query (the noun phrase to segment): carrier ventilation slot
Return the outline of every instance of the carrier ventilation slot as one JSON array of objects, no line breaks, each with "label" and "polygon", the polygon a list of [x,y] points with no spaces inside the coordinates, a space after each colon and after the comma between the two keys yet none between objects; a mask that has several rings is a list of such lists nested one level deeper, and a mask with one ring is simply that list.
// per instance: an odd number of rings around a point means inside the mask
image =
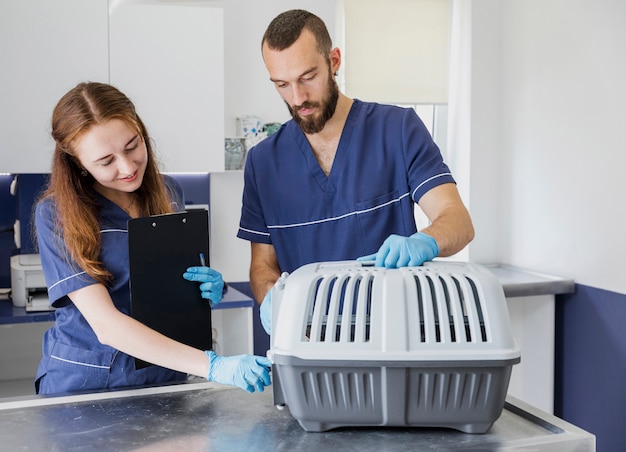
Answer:
[{"label": "carrier ventilation slot", "polygon": [[305,340],[312,342],[324,342],[361,343],[370,341],[370,319],[373,277],[369,274],[357,274],[352,273],[348,274],[322,277],[316,281],[309,306],[305,331]]},{"label": "carrier ventilation slot", "polygon": [[479,291],[475,283],[471,278],[463,276],[443,276],[428,272],[421,272],[415,271],[413,277],[415,283],[417,306],[416,314],[418,318],[414,325],[419,325],[419,343],[444,343],[487,342],[488,338]]}]

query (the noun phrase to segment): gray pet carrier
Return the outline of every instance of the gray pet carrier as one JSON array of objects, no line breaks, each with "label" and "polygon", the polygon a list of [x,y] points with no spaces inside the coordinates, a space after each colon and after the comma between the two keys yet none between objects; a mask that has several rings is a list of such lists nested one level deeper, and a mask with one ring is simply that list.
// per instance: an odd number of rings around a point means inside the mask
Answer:
[{"label": "gray pet carrier", "polygon": [[288,405],[290,412],[306,431],[323,431],[344,426],[400,426],[447,427],[470,433],[483,433],[489,430],[502,412],[513,364],[520,362],[520,351],[512,336],[504,293],[499,281],[485,268],[476,264],[442,261],[428,262],[422,266],[397,269],[386,269],[351,261],[306,264],[278,282],[273,291],[273,328],[269,356],[273,363],[274,401],[277,406]]}]

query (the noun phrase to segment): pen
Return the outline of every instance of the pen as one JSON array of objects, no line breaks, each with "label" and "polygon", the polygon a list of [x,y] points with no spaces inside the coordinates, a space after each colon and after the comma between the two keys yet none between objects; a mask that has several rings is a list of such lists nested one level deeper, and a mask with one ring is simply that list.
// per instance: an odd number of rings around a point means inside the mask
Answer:
[{"label": "pen", "polygon": [[200,262],[202,266],[206,266],[206,263],[204,253],[199,253]]}]

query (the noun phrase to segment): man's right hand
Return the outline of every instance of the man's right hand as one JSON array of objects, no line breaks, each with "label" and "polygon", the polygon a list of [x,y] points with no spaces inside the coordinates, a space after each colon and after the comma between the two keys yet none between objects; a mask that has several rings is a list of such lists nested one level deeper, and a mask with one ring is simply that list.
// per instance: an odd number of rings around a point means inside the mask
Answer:
[{"label": "man's right hand", "polygon": [[272,294],[275,289],[278,288],[282,289],[289,274],[288,272],[283,272],[280,277],[277,281],[267,293],[264,298],[261,304],[260,309],[260,316],[263,327],[267,334],[271,336],[272,324]]},{"label": "man's right hand", "polygon": [[260,307],[260,317],[262,325],[267,334],[271,336],[272,312],[272,294],[273,288],[268,291],[263,300]]}]

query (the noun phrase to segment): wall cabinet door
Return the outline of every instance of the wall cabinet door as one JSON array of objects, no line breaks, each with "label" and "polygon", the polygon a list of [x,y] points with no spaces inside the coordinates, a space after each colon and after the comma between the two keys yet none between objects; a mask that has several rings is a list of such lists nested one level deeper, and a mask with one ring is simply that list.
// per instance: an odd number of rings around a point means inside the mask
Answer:
[{"label": "wall cabinet door", "polygon": [[223,9],[207,6],[210,2],[186,1],[167,2],[143,0],[118,2],[110,9],[110,81],[132,98],[154,141],[157,157],[163,162],[162,169],[171,172],[211,172],[224,170],[224,136]]},{"label": "wall cabinet door", "polygon": [[81,81],[109,82],[121,89],[133,100],[153,139],[158,158],[164,171],[177,172],[211,172],[224,170],[223,13],[221,8],[210,7],[211,1],[103,0],[0,0],[0,163],[0,172],[23,173],[49,172],[54,143],[49,135],[51,113],[56,103],[64,93]]},{"label": "wall cabinet door", "polygon": [[50,133],[50,121],[53,108],[61,96],[80,81],[91,80],[108,81],[108,43],[107,0],[0,0],[0,172],[26,173],[49,172],[52,153],[54,145]]}]

